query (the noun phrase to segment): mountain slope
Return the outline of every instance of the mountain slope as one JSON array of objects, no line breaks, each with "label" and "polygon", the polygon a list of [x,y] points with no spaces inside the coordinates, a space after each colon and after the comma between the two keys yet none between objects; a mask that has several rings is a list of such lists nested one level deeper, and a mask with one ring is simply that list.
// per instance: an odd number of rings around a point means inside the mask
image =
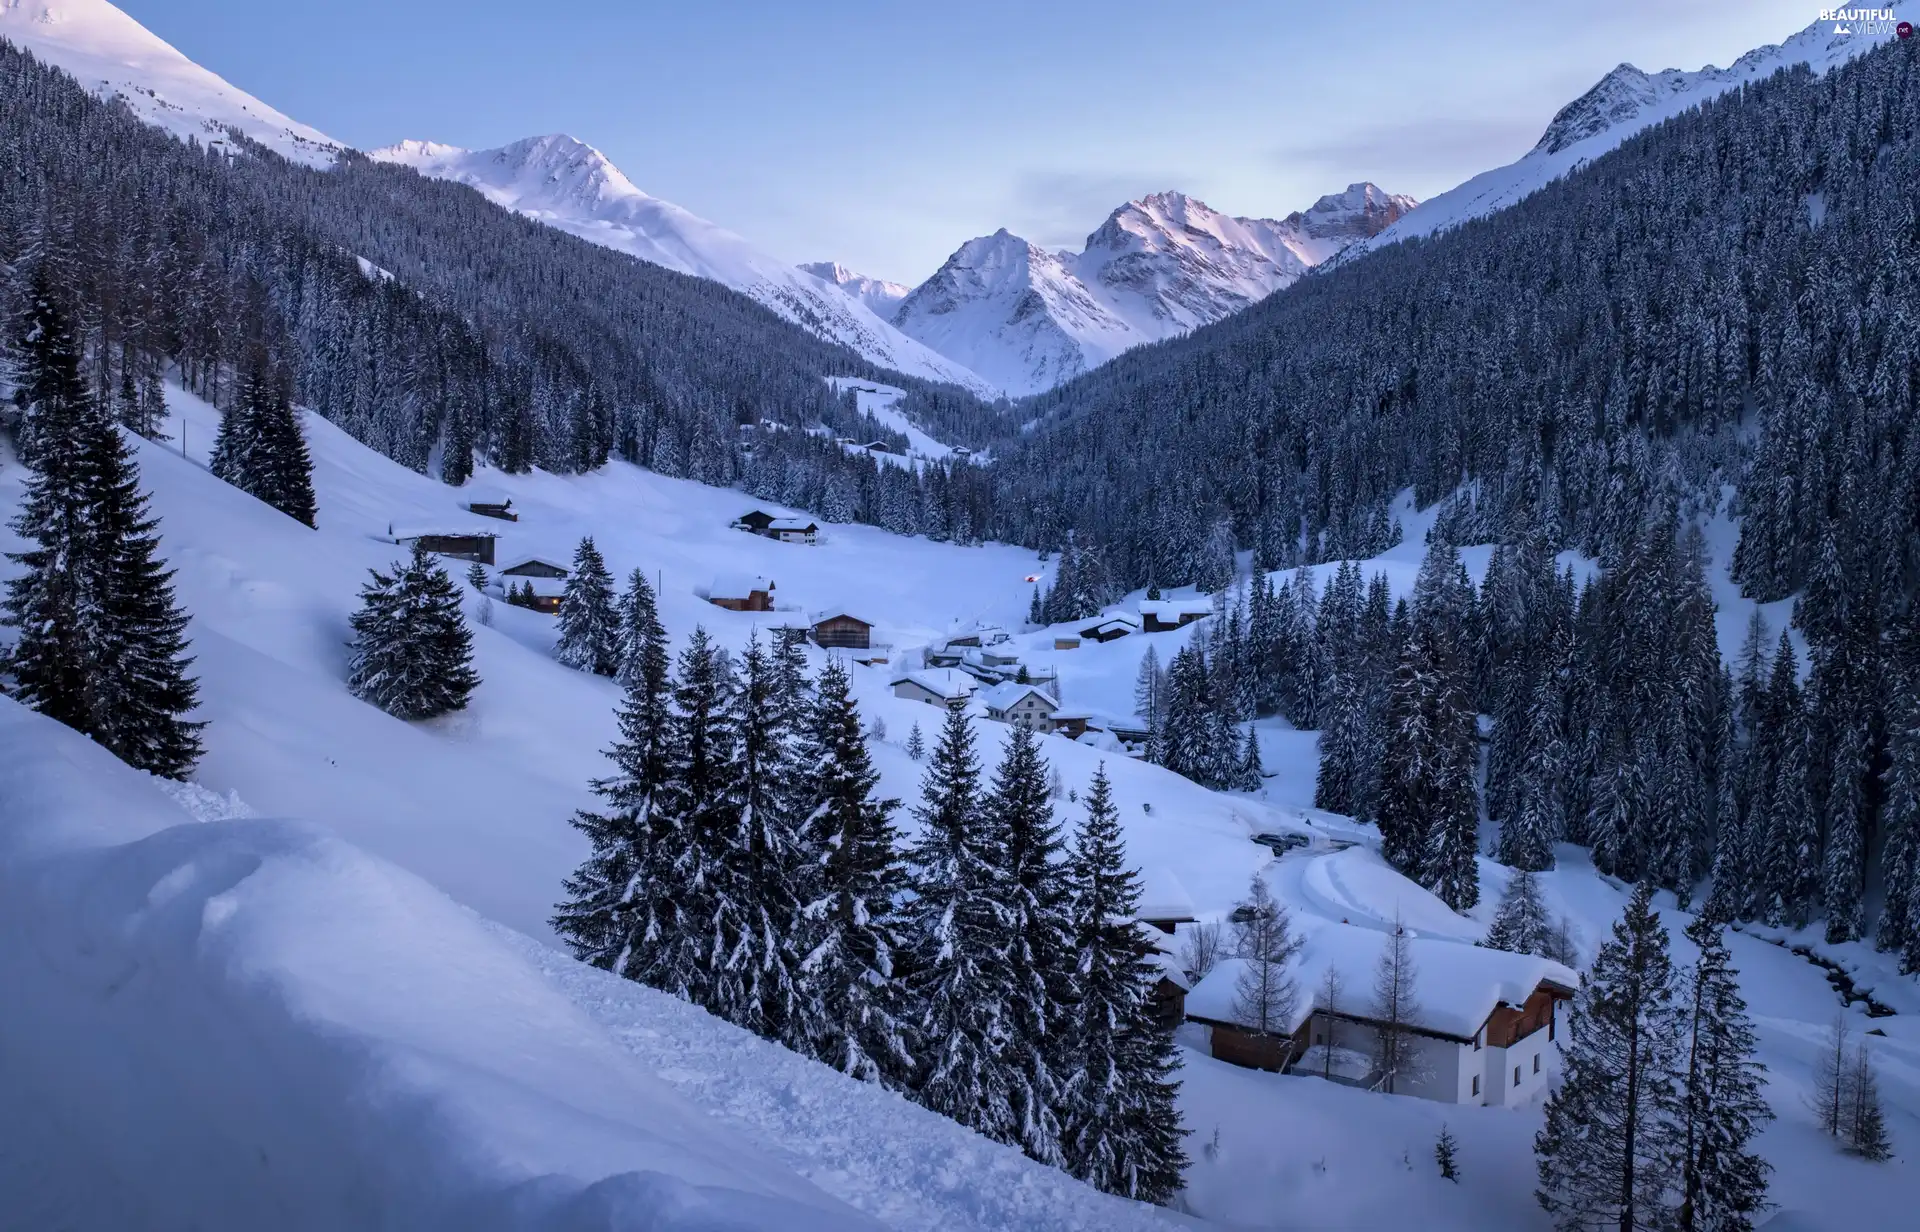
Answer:
[{"label": "mountain slope", "polygon": [[1013,393],[1034,393],[1051,387],[1142,343],[1161,340],[1228,316],[1280,289],[1351,244],[1380,230],[1413,206],[1411,198],[1389,195],[1370,184],[1357,184],[1281,221],[1230,217],[1178,192],[1156,194],[1121,206],[1089,237],[1082,253],[1048,252],[1006,231],[968,241],[900,305],[894,319],[903,331]]},{"label": "mountain slope", "polygon": [[862,303],[884,320],[891,321],[901,302],[910,294],[912,289],[902,284],[875,278],[849,270],[836,262],[813,262],[800,265],[801,270],[835,286]]},{"label": "mountain slope", "polygon": [[273,109],[193,62],[105,0],[0,0],[0,34],[45,62],[65,70],[96,95],[123,100],[136,116],[183,139],[191,137],[205,143],[222,140],[231,127],[290,159],[316,166],[330,165],[342,147],[326,135]]},{"label": "mountain slope", "polygon": [[527,138],[495,149],[473,150],[411,139],[370,153],[372,159],[411,167],[422,174],[471,186],[495,203],[589,241],[679,272],[718,281],[751,297],[783,317],[831,341],[841,342],[872,361],[905,373],[958,384],[988,397],[997,392],[988,382],[901,334],[863,303],[819,278],[760,251],[740,236],[639,189],[597,149],[566,135]]},{"label": "mountain slope", "polygon": [[1697,71],[1669,69],[1651,75],[1630,64],[1620,64],[1585,94],[1557,112],[1535,147],[1516,162],[1480,173],[1464,183],[1426,201],[1392,225],[1342,254],[1342,261],[1408,238],[1427,236],[1506,207],[1624,142],[1631,136],[1703,102],[1794,65],[1808,65],[1817,75],[1885,41],[1893,33],[1872,31],[1857,22],[1846,27],[1852,33],[1835,33],[1838,22],[1818,21],[1779,44],[1757,47],[1723,70],[1710,65]]}]

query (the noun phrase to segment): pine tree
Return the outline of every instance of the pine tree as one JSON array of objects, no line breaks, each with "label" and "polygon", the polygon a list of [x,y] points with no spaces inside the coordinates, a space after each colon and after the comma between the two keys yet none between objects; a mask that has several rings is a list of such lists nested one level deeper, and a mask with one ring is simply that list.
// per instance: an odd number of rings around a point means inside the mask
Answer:
[{"label": "pine tree", "polygon": [[1663,1229],[1672,1216],[1671,1198],[1679,1183],[1679,1019],[1667,934],[1653,908],[1651,883],[1640,884],[1584,979],[1572,1009],[1563,1083],[1547,1099],[1545,1125],[1536,1138],[1540,1202],[1561,1228]]},{"label": "pine tree", "polygon": [[1843,1137],[1849,1151],[1873,1162],[1883,1162],[1892,1156],[1891,1143],[1886,1130],[1884,1113],[1879,1096],[1877,1077],[1866,1044],[1856,1045],[1849,1069],[1843,1130]]},{"label": "pine tree", "polygon": [[1387,1094],[1395,1093],[1398,1081],[1417,1077],[1418,1053],[1409,1028],[1419,1015],[1416,987],[1419,975],[1411,952],[1411,940],[1397,912],[1392,931],[1387,935],[1375,968],[1372,1013],[1375,1024],[1373,1033],[1374,1065]]},{"label": "pine tree", "polygon": [[1811,914],[1819,889],[1819,826],[1808,795],[1808,730],[1797,678],[1796,657],[1786,634],[1782,634],[1768,691],[1769,737],[1763,754],[1773,759],[1766,814],[1765,865],[1768,881],[1763,919],[1772,926],[1804,926]]},{"label": "pine tree", "polygon": [[1687,935],[1701,950],[1687,985],[1688,1043],[1681,1087],[1682,1145],[1682,1191],[1675,1226],[1685,1232],[1745,1232],[1763,1206],[1770,1166],[1748,1148],[1753,1137],[1774,1118],[1761,1090],[1765,1067],[1754,1059],[1757,1040],[1724,939],[1724,921],[1705,911],[1688,927]]},{"label": "pine tree", "polygon": [[416,543],[411,560],[393,565],[391,574],[371,570],[372,579],[362,590],[362,607],[350,620],[355,632],[347,684],[351,693],[397,717],[408,720],[429,718],[462,709],[480,680],[472,667],[471,637],[462,615],[459,596],[450,580],[428,552]]},{"label": "pine tree", "polygon": [[484,565],[474,561],[470,566],[466,575],[467,582],[475,591],[484,594],[489,581],[489,576]]},{"label": "pine tree", "polygon": [[117,428],[91,398],[80,375],[80,346],[45,276],[44,264],[34,274],[24,340],[18,345],[18,395],[25,408],[19,440],[23,457],[34,469],[12,529],[33,546],[8,557],[25,570],[7,583],[5,622],[21,631],[8,659],[18,700],[90,737],[136,767],[167,777],[185,777],[200,756],[199,725],[182,719],[196,702],[196,685],[186,674],[186,615],[176,607],[167,570],[154,558],[158,545],[130,453]]},{"label": "pine tree", "polygon": [[1902,972],[1920,971],[1920,697],[1913,692],[1920,680],[1905,687],[1904,696],[1894,713],[1888,743],[1889,764],[1885,772],[1885,791],[1882,817],[1886,835],[1882,857],[1884,901],[1875,936],[1876,948],[1902,955]]},{"label": "pine tree", "polygon": [[1076,995],[1067,1028],[1074,1066],[1063,1077],[1062,1143],[1067,1171],[1102,1190],[1143,1201],[1165,1204],[1179,1191],[1186,1161],[1173,1072],[1180,1066],[1171,1026],[1156,1014],[1151,995],[1160,975],[1151,945],[1134,921],[1141,895],[1137,875],[1126,866],[1118,812],[1103,765],[1097,769],[1086,796],[1086,816],[1077,833],[1069,870]]},{"label": "pine tree", "polygon": [[315,499],[312,484],[312,464],[283,375],[276,370],[263,342],[251,343],[233,403],[224,410],[209,462],[212,474],[308,526],[315,525]]},{"label": "pine tree", "polygon": [[1484,942],[1487,947],[1521,954],[1546,955],[1550,925],[1535,877],[1531,871],[1522,869],[1516,871],[1509,879]]},{"label": "pine tree", "polygon": [[1444,1123],[1436,1140],[1435,1157],[1442,1178],[1457,1182],[1459,1178],[1457,1162],[1457,1142]]},{"label": "pine tree", "polygon": [[1013,1035],[1008,1056],[1014,1072],[1014,1098],[1021,1146],[1033,1158],[1059,1167],[1063,1160],[1057,1110],[1062,1101],[1060,1080],[1071,1064],[1065,1030],[1069,1018],[1075,960],[1071,952],[1071,922],[1063,843],[1049,801],[1047,765],[1039,753],[1039,739],[1031,730],[1015,726],[1008,734],[1002,759],[982,812],[989,831],[1004,845],[1000,867],[1007,907],[1000,944],[1010,966],[1011,987],[1008,1005]]},{"label": "pine tree", "polygon": [[[620,600],[618,645],[620,660],[619,681],[631,690],[636,682],[642,683],[648,696],[664,698],[669,667],[666,633],[659,617],[654,591],[641,570],[635,568],[629,576],[627,589]],[[664,724],[665,710],[663,702],[658,711],[649,717],[656,726]]]},{"label": "pine tree", "polygon": [[1383,854],[1399,870],[1442,894],[1457,911],[1477,902],[1477,804],[1474,774],[1476,747],[1475,718],[1464,695],[1440,625],[1417,623],[1403,645],[1387,711],[1388,742],[1383,760],[1378,812]]},{"label": "pine tree", "polygon": [[1247,897],[1241,901],[1230,918],[1234,929],[1234,956],[1245,962],[1236,983],[1232,1011],[1235,1021],[1253,1031],[1271,1036],[1290,1036],[1295,1029],[1299,1006],[1298,982],[1288,968],[1304,943],[1293,933],[1288,909],[1273,897],[1263,877],[1255,873]]},{"label": "pine tree", "polygon": [[1239,790],[1253,793],[1261,790],[1265,778],[1256,729],[1250,722],[1246,727],[1238,763],[1238,769],[1234,785]]},{"label": "pine tree", "polygon": [[980,769],[969,719],[958,709],[950,711],[923,778],[923,801],[915,811],[922,830],[908,857],[915,892],[907,907],[911,998],[921,1011],[918,1035],[924,1042],[915,1096],[922,1105],[1000,1142],[1020,1141],[1013,1087],[1017,1079],[1006,1058],[1017,1032],[1010,1005],[1013,992],[1011,968],[1001,947],[1012,911],[1006,900],[1003,840],[991,830],[980,795]]},{"label": "pine tree", "polygon": [[905,748],[911,760],[918,762],[924,757],[926,751],[924,737],[920,726],[916,720],[910,729]]},{"label": "pine tree", "polygon": [[808,1031],[799,1046],[809,1055],[859,1080],[902,1086],[911,1072],[911,1026],[907,1020],[899,964],[904,952],[899,910],[908,883],[891,816],[900,801],[873,796],[880,779],[869,757],[845,664],[830,657],[819,677],[806,721],[800,762],[814,808],[805,825],[805,850],[822,853],[819,879],[805,913],[801,975],[809,1006],[803,1018]]},{"label": "pine tree", "polygon": [[621,661],[621,621],[616,609],[613,579],[590,536],[582,538],[577,548],[558,613],[559,637],[555,653],[558,660],[566,666],[607,676],[617,675]]}]

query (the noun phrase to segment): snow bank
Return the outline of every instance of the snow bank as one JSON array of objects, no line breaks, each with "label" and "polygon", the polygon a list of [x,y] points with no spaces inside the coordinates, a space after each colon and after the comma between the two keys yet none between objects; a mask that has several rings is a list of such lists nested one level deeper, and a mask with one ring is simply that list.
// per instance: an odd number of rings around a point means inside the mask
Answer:
[{"label": "snow bank", "polygon": [[0,698],[0,985],[9,991],[0,1037],[0,1198],[14,1226],[103,1227],[581,1229],[617,1226],[704,1232],[875,1227],[707,1117],[639,1068],[472,915],[417,879],[304,824],[254,820],[192,822],[148,779],[68,730]]}]

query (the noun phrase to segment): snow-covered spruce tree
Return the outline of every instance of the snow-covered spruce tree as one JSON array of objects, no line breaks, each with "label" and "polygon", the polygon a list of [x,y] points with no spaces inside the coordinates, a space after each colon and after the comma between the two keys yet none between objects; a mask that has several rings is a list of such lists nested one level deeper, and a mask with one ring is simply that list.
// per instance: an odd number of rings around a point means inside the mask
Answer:
[{"label": "snow-covered spruce tree", "polygon": [[466,574],[466,581],[475,591],[484,594],[489,581],[489,576],[484,565],[476,561],[471,564]]},{"label": "snow-covered spruce tree", "polygon": [[1313,806],[1322,810],[1358,817],[1365,815],[1360,788],[1367,768],[1378,756],[1379,750],[1370,746],[1371,733],[1366,698],[1353,672],[1336,668],[1324,727],[1317,740],[1319,757]]},{"label": "snow-covered spruce tree", "polygon": [[916,721],[910,729],[905,747],[910,759],[916,762],[922,760],[926,752],[925,741],[920,724]]},{"label": "snow-covered spruce tree", "polygon": [[20,390],[27,398],[22,441],[31,440],[34,471],[12,529],[33,546],[9,557],[25,571],[8,582],[4,621],[21,631],[9,659],[18,700],[84,733],[134,767],[169,778],[185,778],[200,757],[199,723],[183,718],[196,705],[197,685],[187,674],[186,614],[176,605],[170,573],[158,559],[157,521],[150,517],[133,458],[120,430],[91,398],[79,374],[79,346],[51,290],[36,283],[20,365]]},{"label": "snow-covered spruce tree", "polygon": [[621,661],[621,620],[616,608],[613,578],[590,536],[582,538],[576,550],[558,613],[559,637],[555,653],[558,660],[566,666],[607,676],[617,675]]},{"label": "snow-covered spruce tree", "polygon": [[1061,1136],[1067,1171],[1102,1190],[1148,1202],[1167,1203],[1180,1188],[1186,1162],[1174,1071],[1180,1066],[1171,1028],[1155,1011],[1151,995],[1160,975],[1151,944],[1134,921],[1141,893],[1137,876],[1127,865],[1117,809],[1103,764],[1097,769],[1086,795],[1086,816],[1077,832],[1070,864],[1072,951],[1078,957],[1070,1019],[1065,1027],[1074,1064],[1062,1077]]},{"label": "snow-covered spruce tree", "polygon": [[210,461],[212,474],[308,526],[315,525],[316,506],[312,482],[312,463],[292,402],[285,374],[276,367],[263,341],[251,342],[234,399],[222,415]]},{"label": "snow-covered spruce tree", "polygon": [[627,973],[642,982],[707,1008],[713,1006],[719,981],[732,977],[741,946],[743,909],[735,876],[742,842],[746,789],[734,681],[705,629],[697,626],[678,657],[664,732],[660,736],[661,782],[653,801],[649,867],[656,872],[645,887],[653,920],[647,936],[628,957]]},{"label": "snow-covered spruce tree", "polygon": [[1511,792],[1513,805],[1502,824],[1495,857],[1517,870],[1544,871],[1554,866],[1553,844],[1560,839],[1563,827],[1562,783],[1568,755],[1562,731],[1566,678],[1570,670],[1571,645],[1558,650],[1558,668],[1543,673],[1524,712],[1526,744],[1519,757]]},{"label": "snow-covered spruce tree", "polygon": [[1805,711],[1797,679],[1796,655],[1784,631],[1774,662],[1768,696],[1770,732],[1762,754],[1774,760],[1770,768],[1771,788],[1767,802],[1764,862],[1767,881],[1762,916],[1769,925],[1799,927],[1808,923],[1819,891],[1819,824],[1808,794],[1808,746],[1810,742]]},{"label": "snow-covered spruce tree", "polygon": [[1387,712],[1388,738],[1383,764],[1379,813],[1383,853],[1398,869],[1425,885],[1456,910],[1465,910],[1478,902],[1477,855],[1478,806],[1475,773],[1477,758],[1476,720],[1462,685],[1446,607],[1429,617],[1418,617],[1403,649]]},{"label": "snow-covered spruce tree", "polygon": [[857,1079],[902,1087],[912,1072],[911,1036],[899,962],[904,952],[900,908],[908,883],[891,816],[900,801],[873,796],[880,779],[869,757],[845,664],[831,657],[818,678],[802,736],[800,765],[814,809],[805,822],[804,850],[820,854],[822,861],[802,925],[801,984],[806,1006],[801,1021],[808,1033],[795,1047]]},{"label": "snow-covered spruce tree", "polygon": [[1002,948],[1010,916],[1003,837],[993,832],[981,801],[979,761],[970,722],[962,710],[950,710],[923,777],[923,802],[914,810],[922,830],[909,855],[914,895],[906,905],[911,999],[919,1011],[918,1038],[922,1041],[914,1096],[922,1105],[1000,1142],[1018,1144],[1021,1133],[1012,1090],[1017,1079],[1007,1053],[1017,1035],[1010,1004],[1013,993],[1010,964]]},{"label": "snow-covered spruce tree", "polygon": [[1765,1068],[1755,1058],[1757,1039],[1724,938],[1724,921],[1705,911],[1686,930],[1701,952],[1686,984],[1687,1046],[1680,1093],[1682,1179],[1681,1200],[1674,1226],[1682,1232],[1746,1232],[1763,1207],[1770,1165],[1748,1148],[1754,1136],[1774,1118],[1761,1090]]},{"label": "snow-covered spruce tree", "polygon": [[1545,955],[1550,924],[1534,873],[1521,868],[1510,877],[1483,944],[1491,948],[1522,954]]},{"label": "snow-covered spruce tree", "polygon": [[1304,943],[1292,931],[1290,917],[1285,905],[1274,898],[1263,877],[1256,873],[1251,880],[1248,896],[1238,904],[1232,916],[1234,956],[1246,962],[1236,982],[1232,1010],[1235,1021],[1250,1030],[1272,1036],[1289,1036],[1295,1029],[1299,1006],[1298,984],[1288,967]]},{"label": "snow-covered spruce tree", "polygon": [[1417,1042],[1409,1028],[1419,1015],[1417,992],[1418,973],[1411,951],[1411,938],[1397,913],[1392,931],[1387,935],[1375,969],[1371,1015],[1375,1023],[1373,1034],[1373,1064],[1384,1091],[1395,1094],[1397,1082],[1418,1076]]},{"label": "snow-covered spruce tree", "polygon": [[454,585],[430,554],[416,543],[410,561],[393,565],[391,574],[371,569],[372,580],[362,589],[362,606],[350,620],[355,633],[347,683],[350,692],[397,717],[410,720],[429,718],[465,708],[468,697],[480,682],[472,667],[471,639]]},{"label": "snow-covered spruce tree", "polygon": [[1435,1157],[1441,1178],[1457,1182],[1459,1176],[1457,1158],[1457,1141],[1443,1122],[1435,1147]]},{"label": "snow-covered spruce tree", "polygon": [[992,787],[982,807],[988,830],[1004,847],[1000,863],[1006,906],[1000,943],[1010,966],[1010,1060],[1020,1144],[1030,1157],[1058,1167],[1063,1163],[1058,1112],[1065,1099],[1061,1082],[1072,1063],[1069,1033],[1076,959],[1071,950],[1070,892],[1061,833],[1050,804],[1047,765],[1039,753],[1039,738],[1027,728],[1010,729]]},{"label": "snow-covered spruce tree", "polygon": [[1886,834],[1883,852],[1884,902],[1876,927],[1875,942],[1878,949],[1902,955],[1902,972],[1920,971],[1920,693],[1920,679],[1905,688],[1891,720],[1882,818]]},{"label": "snow-covered spruce tree", "polygon": [[813,1007],[799,990],[803,907],[814,900],[820,859],[828,849],[807,844],[802,831],[812,806],[799,742],[803,717],[803,680],[789,680],[779,656],[769,656],[756,636],[751,638],[730,693],[733,726],[738,733],[742,799],[737,832],[718,836],[714,876],[707,884],[727,910],[715,916],[715,932],[734,938],[723,960],[716,960],[708,1008],[719,1016],[764,1036],[797,1046],[817,1033],[806,1019]]},{"label": "snow-covered spruce tree", "polygon": [[1618,1228],[1625,1232],[1667,1228],[1681,1179],[1680,1078],[1681,1025],[1667,934],[1653,908],[1651,883],[1640,884],[1582,982],[1571,1013],[1563,1080],[1546,1101],[1546,1124],[1536,1137],[1539,1200],[1561,1229]]},{"label": "snow-covered spruce tree", "polygon": [[669,659],[666,633],[660,620],[654,591],[641,570],[635,569],[629,575],[627,591],[621,596],[619,611],[619,644],[620,666],[617,679],[630,690],[639,682],[647,696],[661,698],[660,709],[650,717],[657,727],[664,725]]},{"label": "snow-covered spruce tree", "polygon": [[1265,776],[1259,748],[1257,732],[1250,722],[1245,729],[1239,757],[1235,786],[1239,791],[1256,792],[1262,788]]}]

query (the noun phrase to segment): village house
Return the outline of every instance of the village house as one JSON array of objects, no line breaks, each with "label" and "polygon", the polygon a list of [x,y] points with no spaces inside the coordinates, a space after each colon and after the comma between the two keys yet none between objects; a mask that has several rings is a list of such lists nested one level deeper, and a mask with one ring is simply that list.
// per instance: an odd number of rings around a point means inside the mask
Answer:
[{"label": "village house", "polygon": [[1129,613],[1111,613],[1080,629],[1080,637],[1103,644],[1140,631],[1140,619]]},{"label": "village house", "polygon": [[1077,740],[1092,729],[1093,717],[1091,711],[1077,709],[1073,710],[1055,709],[1051,716],[1053,731],[1069,739]]},{"label": "village house", "polygon": [[872,623],[842,609],[831,609],[813,614],[809,633],[816,645],[831,649],[867,650],[871,648]]},{"label": "village house", "polygon": [[[1563,965],[1541,958],[1432,938],[1410,938],[1414,1009],[1400,1026],[1408,1054],[1395,1075],[1380,1072],[1376,1059],[1379,1034],[1386,1025],[1375,1016],[1371,989],[1380,954],[1390,937],[1377,929],[1295,918],[1304,940],[1300,955],[1288,968],[1298,990],[1294,1019],[1264,1033],[1245,1025],[1237,1003],[1237,985],[1249,960],[1226,958],[1187,992],[1186,1020],[1207,1027],[1211,1056],[1246,1067],[1327,1077],[1347,1084],[1452,1103],[1513,1107],[1542,1098],[1560,1044],[1558,1005],[1573,996],[1578,977]],[[1329,968],[1338,972],[1339,999],[1332,1005],[1322,1004]]]},{"label": "village house", "polygon": [[1150,600],[1143,600],[1140,605],[1141,629],[1147,633],[1152,633],[1176,630],[1205,617],[1213,614],[1213,600],[1205,595],[1193,598]]},{"label": "village house", "polygon": [[521,606],[548,613],[557,612],[565,593],[565,580],[570,574],[569,567],[538,557],[530,556],[518,560],[499,570],[499,582],[504,597]]},{"label": "village house", "polygon": [[1059,636],[1054,639],[1053,648],[1057,651],[1079,650],[1081,643],[1081,638],[1072,636]]},{"label": "village house", "polygon": [[819,528],[816,522],[807,518],[775,515],[756,509],[742,515],[729,524],[732,528],[781,542],[817,544]]},{"label": "village house", "polygon": [[777,519],[775,515],[756,509],[743,514],[730,523],[730,528],[764,536],[772,522]]},{"label": "village house", "polygon": [[1152,927],[1168,938],[1175,935],[1178,925],[1195,923],[1197,918],[1192,900],[1176,875],[1163,867],[1149,866],[1140,870],[1141,896],[1135,911],[1135,919]]},{"label": "village house", "polygon": [[392,543],[407,546],[417,543],[429,553],[491,565],[495,559],[496,532],[484,529],[439,527],[397,528],[389,526],[388,537]]},{"label": "village house", "polygon": [[751,575],[724,575],[715,579],[707,594],[708,601],[716,606],[734,611],[768,612],[773,610],[773,594],[776,584],[770,580]]},{"label": "village house", "polygon": [[979,698],[986,709],[989,718],[1043,734],[1053,731],[1051,716],[1057,705],[1052,697],[1033,685],[1007,682],[996,685],[981,692]]},{"label": "village house", "polygon": [[966,705],[978,687],[976,681],[965,673],[949,669],[927,669],[908,673],[892,683],[896,697],[957,710]]}]

